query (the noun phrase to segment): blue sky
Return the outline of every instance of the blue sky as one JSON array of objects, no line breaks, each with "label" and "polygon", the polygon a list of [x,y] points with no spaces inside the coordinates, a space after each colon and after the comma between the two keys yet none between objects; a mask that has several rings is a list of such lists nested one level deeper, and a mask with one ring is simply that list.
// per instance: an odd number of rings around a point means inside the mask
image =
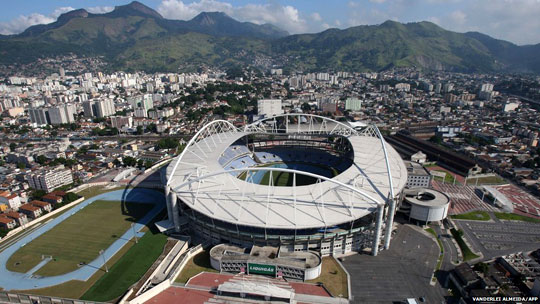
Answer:
[{"label": "blue sky", "polygon": [[[238,20],[259,23],[272,23],[292,33],[319,32],[329,28],[346,28],[352,26],[371,24],[379,24],[389,19],[404,22],[431,21],[447,29],[460,32],[477,31],[519,44],[533,44],[540,43],[540,0],[360,0],[342,1],[338,0],[312,1],[302,0],[290,1],[240,0],[236,1],[228,0],[138,0],[156,10],[166,18],[185,20],[190,19],[202,11],[223,11]],[[19,33],[29,26],[35,24],[53,22],[59,14],[77,8],[85,8],[91,12],[100,13],[112,10],[114,6],[126,4],[130,1],[96,0],[89,1],[77,0],[36,0],[10,1],[4,4],[5,9],[0,11],[0,34]]]}]

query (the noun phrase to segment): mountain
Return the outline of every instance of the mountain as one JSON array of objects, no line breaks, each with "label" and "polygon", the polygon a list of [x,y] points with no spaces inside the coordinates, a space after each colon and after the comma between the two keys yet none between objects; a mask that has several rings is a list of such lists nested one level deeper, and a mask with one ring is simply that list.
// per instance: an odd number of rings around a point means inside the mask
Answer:
[{"label": "mountain", "polygon": [[380,25],[368,26],[357,26],[342,30],[336,29],[330,29],[321,33],[296,35],[283,38],[273,44],[273,52],[281,54],[285,54],[291,57],[309,59],[297,62],[300,67],[311,69],[316,66],[327,69],[334,67],[340,67],[347,70],[377,70],[394,67],[405,66],[415,66],[435,70],[450,70],[471,72],[480,71],[493,71],[505,68],[505,64],[497,61],[495,56],[478,40],[459,33],[448,31],[430,22],[421,22],[404,24],[392,21],[386,21]]},{"label": "mountain", "polygon": [[188,21],[166,19],[154,10],[138,2],[131,2],[105,14],[92,14],[83,9],[67,12],[51,24],[31,26],[20,35],[0,36],[0,63],[31,62],[38,58],[73,53],[86,56],[101,56],[109,62],[110,69],[158,71],[176,71],[179,67],[192,70],[201,65],[220,66],[253,64],[257,59],[307,71],[321,70],[374,71],[393,67],[414,66],[425,69],[467,72],[527,72],[540,73],[540,45],[519,46],[475,32],[459,33],[446,30],[430,22],[402,23],[387,21],[379,25],[359,26],[343,29],[329,29],[320,33],[291,35],[275,26],[268,24],[259,25],[248,22],[240,22],[221,12],[204,12]]}]

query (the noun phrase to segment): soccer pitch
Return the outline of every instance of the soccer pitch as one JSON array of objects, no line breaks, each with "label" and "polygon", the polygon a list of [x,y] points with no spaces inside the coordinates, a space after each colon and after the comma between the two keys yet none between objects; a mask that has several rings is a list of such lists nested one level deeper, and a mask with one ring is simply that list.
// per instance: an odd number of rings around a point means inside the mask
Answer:
[{"label": "soccer pitch", "polygon": [[[288,172],[280,172],[276,171],[272,172],[268,171],[258,171],[260,172],[250,173],[248,180],[250,180],[261,185],[269,185],[272,179],[272,185],[277,186],[292,186],[294,181],[293,174]],[[339,174],[337,170],[329,166],[303,162],[290,162],[288,163],[278,162],[276,163],[272,163],[259,166],[257,167],[270,167],[294,169],[310,172],[329,177],[333,177]],[[313,184],[317,182],[317,178],[300,174],[296,174],[296,185],[300,186]],[[242,172],[242,173],[237,177],[246,181],[247,174],[246,172]]]},{"label": "soccer pitch", "polygon": [[26,273],[42,261],[42,256],[52,256],[52,260],[36,271],[33,275],[48,276],[53,276],[68,273],[77,269],[79,264],[83,262],[88,263],[98,257],[100,250],[107,248],[130,228],[132,223],[141,218],[155,206],[152,204],[128,203],[123,204],[119,201],[111,201],[97,200],[71,216],[53,228],[22,247],[9,258],[6,267],[11,271]]}]

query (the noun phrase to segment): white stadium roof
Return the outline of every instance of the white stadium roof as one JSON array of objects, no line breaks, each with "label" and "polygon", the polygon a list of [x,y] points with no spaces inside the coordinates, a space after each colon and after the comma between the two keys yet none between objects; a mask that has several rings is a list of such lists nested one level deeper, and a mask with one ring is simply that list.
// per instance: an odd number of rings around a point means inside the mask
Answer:
[{"label": "white stadium roof", "polygon": [[[309,121],[300,125],[287,123],[284,130],[277,130],[276,124],[268,124],[273,118],[268,119],[264,122],[257,122],[240,130],[225,121],[213,121],[201,129],[188,144],[181,155],[174,159],[168,167],[166,173],[168,184],[181,200],[191,208],[210,217],[235,224],[265,228],[294,229],[328,227],[355,220],[375,211],[378,205],[385,204],[391,193],[399,193],[405,185],[407,178],[407,170],[400,156],[390,145],[386,144],[376,126],[370,126],[359,132],[346,125],[327,118],[304,114],[290,114],[284,116],[304,116]],[[309,173],[301,173],[321,179],[318,183],[312,185],[284,187],[261,185],[242,180],[230,174],[218,161],[223,152],[238,139],[250,134],[278,133],[282,135],[289,134],[291,139],[302,133],[337,134],[345,136],[351,143],[354,153],[353,165],[332,179]],[[298,175],[301,171],[265,167],[253,169],[246,168],[231,170],[236,172],[256,170],[286,171]],[[389,190],[393,183],[393,192]],[[391,171],[391,183],[389,177]]]}]

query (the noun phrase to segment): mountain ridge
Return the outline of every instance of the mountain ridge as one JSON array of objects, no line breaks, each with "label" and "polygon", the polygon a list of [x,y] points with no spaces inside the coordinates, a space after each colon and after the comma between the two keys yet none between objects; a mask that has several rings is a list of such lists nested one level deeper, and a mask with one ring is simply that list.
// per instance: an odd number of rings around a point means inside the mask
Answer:
[{"label": "mountain ridge", "polygon": [[248,65],[261,60],[306,71],[322,70],[374,71],[395,67],[413,66],[425,69],[467,72],[525,72],[540,73],[540,60],[537,55],[540,51],[540,44],[521,46],[477,32],[460,33],[449,31],[429,21],[402,23],[389,20],[377,25],[364,25],[341,29],[328,29],[319,33],[291,35],[271,24],[258,25],[250,22],[240,22],[222,12],[203,12],[188,21],[166,19],[154,10],[136,1],[126,5],[118,6],[112,11],[104,14],[93,14],[83,9],[75,10],[60,15],[54,23],[31,26],[20,35],[0,36],[0,62],[6,64],[10,62],[29,62],[41,57],[73,53],[85,56],[103,56],[110,64],[111,68],[124,69],[142,69],[150,71],[173,71],[179,68],[194,69],[199,65],[227,66],[232,65]]}]

